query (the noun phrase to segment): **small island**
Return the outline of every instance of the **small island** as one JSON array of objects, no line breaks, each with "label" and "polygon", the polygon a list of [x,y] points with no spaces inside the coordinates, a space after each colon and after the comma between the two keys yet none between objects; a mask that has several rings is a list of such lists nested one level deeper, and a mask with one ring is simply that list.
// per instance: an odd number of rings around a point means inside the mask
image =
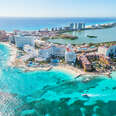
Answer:
[{"label": "small island", "polygon": [[59,34],[53,37],[50,38],[53,39],[60,39],[58,38],[64,39],[68,39],[73,40],[78,39],[78,36],[74,36],[69,34]]},{"label": "small island", "polygon": [[69,34],[63,34],[59,36],[64,39],[69,39],[73,40],[78,38],[78,36],[74,36]]}]

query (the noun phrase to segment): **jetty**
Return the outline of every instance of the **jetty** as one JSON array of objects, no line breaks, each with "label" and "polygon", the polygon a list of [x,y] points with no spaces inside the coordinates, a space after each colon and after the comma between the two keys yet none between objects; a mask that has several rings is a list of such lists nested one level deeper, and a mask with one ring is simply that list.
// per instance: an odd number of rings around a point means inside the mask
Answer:
[{"label": "jetty", "polygon": [[53,67],[52,66],[48,68],[47,71],[53,70],[52,69]]},{"label": "jetty", "polygon": [[101,73],[95,74],[97,73],[84,74],[79,74],[74,78],[76,79],[81,77],[82,76],[90,76],[94,77],[99,76],[105,76],[109,78],[112,78],[111,73],[112,72],[107,72],[109,73]]},{"label": "jetty", "polygon": [[79,77],[83,75],[81,74],[80,74],[76,76],[75,79],[79,78]]}]

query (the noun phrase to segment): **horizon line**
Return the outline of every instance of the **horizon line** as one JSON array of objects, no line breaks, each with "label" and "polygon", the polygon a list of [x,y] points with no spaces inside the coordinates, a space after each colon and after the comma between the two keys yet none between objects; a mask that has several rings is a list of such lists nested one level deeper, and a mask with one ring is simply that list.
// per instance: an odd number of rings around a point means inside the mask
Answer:
[{"label": "horizon line", "polygon": [[50,16],[48,17],[44,16],[46,17],[42,17],[36,16],[38,17],[34,16],[0,16],[0,18],[116,18],[116,16],[101,16],[103,17],[99,16],[100,17],[96,16],[98,17],[90,16],[86,17],[88,16],[76,16],[78,17],[74,16],[64,17],[60,16],[58,17],[54,17]]}]

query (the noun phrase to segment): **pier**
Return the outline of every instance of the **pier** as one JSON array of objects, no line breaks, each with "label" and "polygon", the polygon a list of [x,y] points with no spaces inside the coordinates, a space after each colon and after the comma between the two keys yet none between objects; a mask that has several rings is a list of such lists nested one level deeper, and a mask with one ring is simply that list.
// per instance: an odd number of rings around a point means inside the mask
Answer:
[{"label": "pier", "polygon": [[105,76],[109,78],[112,78],[111,73],[111,72],[107,73],[100,73],[96,74],[92,73],[93,74],[89,73],[91,74],[80,74],[75,77],[75,79],[76,79],[82,76],[90,76],[94,77],[99,76]]},{"label": "pier", "polygon": [[80,74],[76,76],[75,79],[79,78],[79,77],[83,75],[81,74]]}]

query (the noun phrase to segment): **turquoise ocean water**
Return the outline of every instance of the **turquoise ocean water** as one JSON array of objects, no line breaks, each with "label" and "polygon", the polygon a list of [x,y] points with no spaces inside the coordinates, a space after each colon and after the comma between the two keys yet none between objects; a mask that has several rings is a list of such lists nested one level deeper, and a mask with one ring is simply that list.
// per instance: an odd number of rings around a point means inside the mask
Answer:
[{"label": "turquoise ocean water", "polygon": [[[34,114],[30,116],[114,116],[116,113],[116,106],[115,108],[116,102],[116,72],[112,72],[112,79],[103,76],[99,77],[95,77],[87,76],[92,78],[92,80],[86,83],[83,82],[83,80],[88,77],[80,77],[79,79],[75,80],[73,79],[71,75],[61,71],[53,71],[45,72],[43,71],[39,72],[40,71],[32,72],[24,72],[19,69],[15,68],[8,67],[7,64],[7,60],[9,59],[10,55],[10,49],[3,45],[0,45],[0,99],[0,110],[1,116],[26,116],[26,114]],[[88,97],[83,97],[82,94],[87,94],[90,96]]]},{"label": "turquoise ocean water", "polygon": [[[92,80],[84,84],[83,80],[87,77],[81,77],[75,81],[72,77],[72,75],[65,72],[52,70],[48,72],[42,71],[28,72],[24,72],[20,69],[7,66],[7,62],[10,56],[10,49],[4,45],[0,45],[0,116],[27,116],[26,113],[29,116],[115,116],[116,114],[116,72],[112,72],[112,80],[104,76],[96,77],[87,76]],[[102,23],[115,22],[116,20],[115,18],[75,18],[57,18],[59,19],[51,18],[46,19],[38,18],[0,18],[0,29],[5,29],[3,30],[11,31],[15,29],[28,30],[37,30],[42,28],[67,25],[71,22],[77,22],[79,21],[87,23],[87,25],[92,24],[98,24]],[[114,40],[115,34],[115,28],[105,29],[102,36],[102,30],[95,30],[95,34],[101,34],[97,41],[101,38],[100,42],[104,40],[106,41],[110,41],[111,35]],[[77,44],[82,42],[81,32],[79,33],[81,39],[77,40]],[[82,94],[88,94],[90,97],[83,97]],[[87,33],[92,33],[91,31],[87,31]],[[82,37],[84,35],[82,31]],[[77,34],[76,32],[72,34]],[[88,41],[93,41],[92,39]],[[82,40],[85,41],[85,39]]]}]

